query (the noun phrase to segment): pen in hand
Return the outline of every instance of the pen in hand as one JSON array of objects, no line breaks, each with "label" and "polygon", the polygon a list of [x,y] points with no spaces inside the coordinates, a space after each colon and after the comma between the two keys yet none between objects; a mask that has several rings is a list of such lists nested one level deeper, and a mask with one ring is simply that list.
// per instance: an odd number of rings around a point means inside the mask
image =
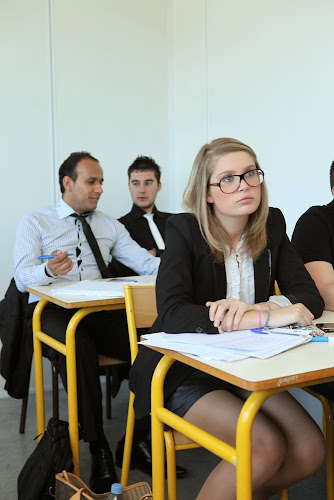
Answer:
[{"label": "pen in hand", "polygon": [[[42,255],[37,257],[37,260],[42,260],[51,259],[56,257],[59,255]],[[71,253],[68,253],[68,256],[72,256],[75,254]]]}]

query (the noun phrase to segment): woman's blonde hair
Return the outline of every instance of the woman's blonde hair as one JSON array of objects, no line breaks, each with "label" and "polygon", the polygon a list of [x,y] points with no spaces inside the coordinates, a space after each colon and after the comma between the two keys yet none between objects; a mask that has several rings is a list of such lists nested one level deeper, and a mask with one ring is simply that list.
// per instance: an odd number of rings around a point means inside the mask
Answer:
[{"label": "woman's blonde hair", "polygon": [[[256,167],[260,168],[256,155],[250,147],[243,143],[235,139],[229,138],[221,138],[213,140],[210,144],[204,145],[195,158],[189,179],[183,195],[183,208],[187,211],[193,213],[197,218],[202,235],[208,244],[212,255],[216,262],[222,262],[231,250],[231,242],[228,234],[221,225],[214,212],[213,205],[207,202],[208,184],[217,162],[219,158],[229,153],[238,152],[246,152],[254,159]],[[252,214],[250,214],[245,233],[245,249],[250,251],[250,254],[254,261],[258,258],[266,246],[267,242],[266,225],[268,214],[268,200],[267,189],[264,180],[261,186],[261,199],[258,209]]]}]

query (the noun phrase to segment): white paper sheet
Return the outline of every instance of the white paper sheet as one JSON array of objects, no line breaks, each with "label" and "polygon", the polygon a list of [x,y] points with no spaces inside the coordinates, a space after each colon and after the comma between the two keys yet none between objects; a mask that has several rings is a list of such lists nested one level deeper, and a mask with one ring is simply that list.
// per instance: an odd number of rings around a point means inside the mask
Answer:
[{"label": "white paper sheet", "polygon": [[128,284],[130,285],[143,286],[154,285],[155,281],[149,282],[137,282],[135,279],[131,280],[120,279],[114,278],[114,279],[99,281],[89,280],[85,280],[75,283],[69,285],[65,285],[51,291],[50,294],[56,296],[60,294],[84,296],[89,296],[92,298],[113,298],[124,297],[124,292],[123,287]]},{"label": "white paper sheet", "polygon": [[311,336],[307,335],[302,335],[268,334],[261,334],[255,333],[250,330],[242,330],[223,334],[213,335],[192,333],[168,334],[162,332],[144,336],[145,340],[141,344],[155,346],[195,355],[208,360],[221,360],[230,361],[242,359],[249,357],[255,357],[263,359],[270,357],[307,342],[311,341]]}]

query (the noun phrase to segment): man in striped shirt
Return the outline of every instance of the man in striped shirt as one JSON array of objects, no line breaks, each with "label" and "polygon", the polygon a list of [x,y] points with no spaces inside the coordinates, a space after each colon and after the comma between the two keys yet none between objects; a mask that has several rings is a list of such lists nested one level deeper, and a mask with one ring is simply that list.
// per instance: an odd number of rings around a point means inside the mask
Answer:
[{"label": "man in striped shirt", "polygon": [[[133,241],[125,227],[115,219],[97,210],[97,204],[102,193],[103,171],[97,159],[86,152],[73,153],[64,161],[59,170],[59,180],[62,197],[56,204],[42,209],[38,209],[24,216],[18,226],[14,251],[14,276],[17,288],[25,293],[27,286],[45,285],[61,282],[101,278],[101,271],[85,234],[82,220],[80,216],[84,215],[95,237],[101,254],[102,266],[106,268],[110,259],[114,257],[125,265],[132,268],[139,274],[157,274],[160,259],[153,256]],[[130,361],[130,357],[126,317],[124,311],[104,311],[89,315],[79,324],[76,337],[78,393],[78,414],[84,440],[89,442],[92,459],[92,469],[90,481],[91,489],[98,493],[106,492],[117,478],[109,445],[104,433],[102,417],[102,396],[99,378],[98,353],[107,355]],[[42,328],[59,341],[65,342],[66,327],[74,311],[64,309],[54,304],[48,304],[43,312],[42,319]],[[46,345],[42,353],[54,363],[66,388],[66,358]],[[37,260],[38,256],[51,254],[57,257],[45,260]],[[37,298],[30,297],[31,302]]]}]

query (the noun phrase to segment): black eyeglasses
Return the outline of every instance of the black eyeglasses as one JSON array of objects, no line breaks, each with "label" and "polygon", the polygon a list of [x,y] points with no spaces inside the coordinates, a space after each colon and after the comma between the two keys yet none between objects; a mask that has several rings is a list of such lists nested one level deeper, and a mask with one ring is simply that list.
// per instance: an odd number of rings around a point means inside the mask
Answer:
[{"label": "black eyeglasses", "polygon": [[224,177],[217,183],[209,183],[209,186],[218,186],[223,193],[227,194],[231,194],[238,190],[243,179],[250,187],[256,187],[263,183],[264,177],[264,172],[260,169],[254,169],[248,171],[243,174],[232,175],[228,175]]}]

